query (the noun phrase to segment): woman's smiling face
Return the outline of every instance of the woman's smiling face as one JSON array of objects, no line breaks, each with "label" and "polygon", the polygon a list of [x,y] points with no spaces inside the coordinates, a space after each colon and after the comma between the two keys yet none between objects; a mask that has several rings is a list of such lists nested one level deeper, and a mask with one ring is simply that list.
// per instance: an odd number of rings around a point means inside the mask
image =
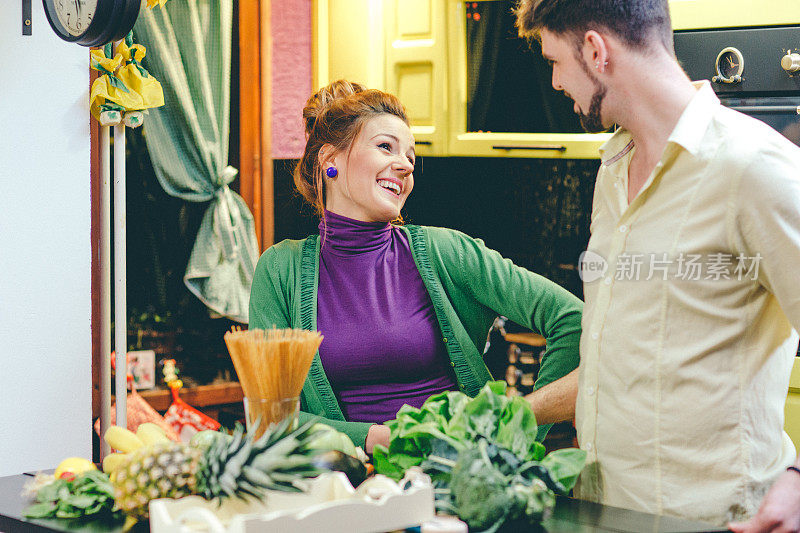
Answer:
[{"label": "woman's smiling face", "polygon": [[322,163],[323,174],[329,166],[335,166],[339,174],[334,178],[325,177],[326,191],[326,209],[342,216],[366,222],[389,222],[397,218],[414,185],[413,174],[415,159],[413,136],[407,124],[395,115],[381,114],[366,121],[349,150],[337,154]]}]

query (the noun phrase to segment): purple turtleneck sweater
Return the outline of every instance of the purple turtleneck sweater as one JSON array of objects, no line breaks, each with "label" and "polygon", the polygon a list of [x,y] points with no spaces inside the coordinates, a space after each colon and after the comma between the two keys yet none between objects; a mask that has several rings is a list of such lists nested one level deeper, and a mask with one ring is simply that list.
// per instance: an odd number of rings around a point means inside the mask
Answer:
[{"label": "purple turtleneck sweater", "polygon": [[433,306],[414,261],[406,233],[387,223],[365,223],[326,211],[327,235],[323,235],[325,226],[320,222],[321,247],[319,273],[317,325],[324,338],[320,348],[320,359],[347,421],[380,423],[395,418],[397,410],[405,403],[419,408],[431,394],[458,389],[446,352]]}]

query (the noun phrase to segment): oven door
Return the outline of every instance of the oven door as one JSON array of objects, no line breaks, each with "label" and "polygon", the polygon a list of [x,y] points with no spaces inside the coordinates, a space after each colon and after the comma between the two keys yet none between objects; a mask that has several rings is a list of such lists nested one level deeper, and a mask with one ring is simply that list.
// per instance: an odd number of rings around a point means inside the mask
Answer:
[{"label": "oven door", "polygon": [[721,98],[722,104],[730,108],[746,114],[764,122],[800,147],[800,96],[793,97],[759,97],[737,98]]}]

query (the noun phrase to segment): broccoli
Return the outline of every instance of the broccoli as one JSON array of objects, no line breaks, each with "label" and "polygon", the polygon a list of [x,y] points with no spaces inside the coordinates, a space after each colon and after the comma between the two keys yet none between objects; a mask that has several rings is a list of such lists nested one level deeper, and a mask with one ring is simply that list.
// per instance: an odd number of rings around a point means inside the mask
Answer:
[{"label": "broccoli", "polygon": [[488,529],[493,525],[501,525],[509,514],[517,514],[516,503],[511,501],[513,496],[507,489],[509,485],[507,477],[500,472],[488,461],[484,460],[481,447],[467,450],[461,453],[452,473],[450,487],[452,492],[453,502],[459,516],[467,522],[471,528]]},{"label": "broccoli", "polygon": [[555,505],[555,495],[541,478],[525,478],[514,470],[520,462],[505,450],[480,439],[476,447],[462,451],[459,455],[451,474],[450,487],[452,504],[459,516],[467,522],[470,527],[490,533],[494,532],[506,522],[523,519],[531,523],[541,521],[550,513]]}]

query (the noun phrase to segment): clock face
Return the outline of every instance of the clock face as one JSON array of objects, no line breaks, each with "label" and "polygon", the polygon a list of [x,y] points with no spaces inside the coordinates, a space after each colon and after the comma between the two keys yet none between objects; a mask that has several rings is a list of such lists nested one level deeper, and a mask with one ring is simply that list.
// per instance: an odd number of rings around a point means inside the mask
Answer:
[{"label": "clock face", "polygon": [[98,0],[53,0],[53,6],[56,14],[59,20],[64,27],[71,35],[76,36],[82,35],[88,27],[94,16]]},{"label": "clock face", "polygon": [[74,43],[84,46],[101,46],[113,41],[123,39],[132,29],[137,19],[143,0],[42,0],[48,22],[58,37],[65,41]]}]

